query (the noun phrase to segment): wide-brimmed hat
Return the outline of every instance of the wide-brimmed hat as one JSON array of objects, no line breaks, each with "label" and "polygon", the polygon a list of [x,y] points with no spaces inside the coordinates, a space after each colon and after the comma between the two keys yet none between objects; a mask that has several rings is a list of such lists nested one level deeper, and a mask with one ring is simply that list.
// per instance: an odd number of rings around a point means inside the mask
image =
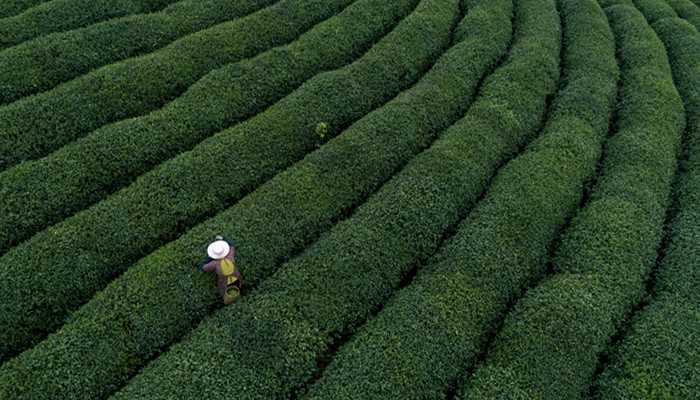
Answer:
[{"label": "wide-brimmed hat", "polygon": [[208,256],[213,259],[222,259],[229,253],[230,249],[230,245],[226,241],[222,240],[218,240],[213,242],[208,246],[207,251]]}]

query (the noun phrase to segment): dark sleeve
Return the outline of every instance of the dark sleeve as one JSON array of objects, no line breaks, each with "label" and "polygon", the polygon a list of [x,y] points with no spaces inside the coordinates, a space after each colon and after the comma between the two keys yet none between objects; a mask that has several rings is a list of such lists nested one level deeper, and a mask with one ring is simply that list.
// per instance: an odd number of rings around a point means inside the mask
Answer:
[{"label": "dark sleeve", "polygon": [[217,265],[216,260],[213,260],[205,264],[201,267],[201,270],[205,272],[211,272],[216,270]]},{"label": "dark sleeve", "polygon": [[237,249],[233,243],[227,241],[230,247],[229,253],[225,256],[236,264],[235,263],[235,257]]}]

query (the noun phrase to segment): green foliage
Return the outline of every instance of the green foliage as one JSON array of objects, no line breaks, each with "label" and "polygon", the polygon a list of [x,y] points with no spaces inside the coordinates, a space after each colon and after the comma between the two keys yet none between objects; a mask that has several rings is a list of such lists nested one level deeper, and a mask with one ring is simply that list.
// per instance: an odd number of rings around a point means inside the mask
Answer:
[{"label": "green foliage", "polygon": [[10,17],[11,16],[16,15],[30,8],[45,2],[52,1],[50,0],[5,0],[0,3],[0,18]]},{"label": "green foliage", "polygon": [[[210,388],[211,397],[262,398],[287,398],[318,371],[317,359],[323,358],[333,340],[349,334],[394,292],[406,274],[435,251],[447,229],[456,223],[476,200],[499,164],[533,136],[545,111],[546,97],[555,91],[558,76],[559,30],[558,17],[553,3],[536,0],[519,1],[514,47],[505,64],[486,80],[480,95],[462,120],[448,128],[431,147],[419,155],[348,218],[337,225],[301,255],[287,263],[249,295],[238,303],[215,312],[183,341],[151,364],[114,398],[165,398],[173,396],[192,397],[200,387]],[[217,378],[209,372],[224,365],[235,365],[237,373],[230,376],[227,385],[214,385]]]},{"label": "green foliage", "polygon": [[700,279],[696,265],[698,258],[693,256],[698,252],[697,234],[698,230],[698,206],[700,202],[700,75],[698,71],[700,64],[700,34],[688,23],[679,19],[667,19],[657,22],[653,27],[665,43],[670,55],[676,84],[684,99],[687,116],[687,127],[684,146],[685,156],[681,165],[681,175],[675,195],[677,200],[675,219],[672,224],[671,239],[663,264],[659,271],[657,291],[676,293],[685,297],[692,303],[697,303],[700,296],[696,288]]},{"label": "green foliage", "polygon": [[0,52],[0,104],[8,103],[29,95],[42,92],[97,68],[127,58],[154,51],[180,37],[228,20],[246,15],[273,3],[273,0],[239,0],[234,2],[227,0],[184,0],[173,4],[160,12],[135,15],[113,19],[71,31],[42,36]]},{"label": "green foliage", "polygon": [[675,81],[685,103],[687,116],[686,142],[684,148],[686,153],[675,193],[675,214],[670,227],[670,239],[657,273],[654,295],[650,304],[639,313],[597,383],[597,397],[603,399],[669,399],[692,398],[700,392],[700,353],[696,350],[700,339],[700,210],[700,73],[700,34],[688,22],[675,18],[659,20],[652,26],[666,46],[670,59]]},{"label": "green foliage", "polygon": [[635,6],[635,4],[633,0],[598,0],[598,2],[603,9],[616,5],[625,5],[633,7]]},{"label": "green foliage", "polygon": [[[208,74],[175,100],[162,109],[139,118],[129,119],[106,126],[42,159],[23,163],[0,174],[0,252],[27,239],[39,231],[95,203],[176,154],[190,149],[214,133],[256,114],[288,94],[318,72],[340,67],[358,57],[416,6],[418,0],[400,0],[377,5],[363,1],[349,7],[336,16],[318,25],[287,46],[272,49],[254,58],[223,67]],[[209,185],[211,167],[198,173],[199,184],[192,188],[203,195],[207,190],[220,190]],[[42,179],[51,175],[51,180]]]},{"label": "green foliage", "polygon": [[179,0],[52,0],[28,9],[18,15],[0,19],[0,50],[46,34],[79,28],[104,20],[133,14],[153,12]]},{"label": "green foliage", "polygon": [[[461,116],[475,92],[478,81],[505,51],[511,33],[507,2],[489,2],[490,6],[473,8],[461,23],[464,33],[459,42],[443,55],[421,81],[386,105],[363,118],[334,139],[233,206],[137,263],[71,317],[71,322],[34,348],[18,356],[0,369],[6,385],[0,384],[0,394],[14,398],[40,398],[46,391],[62,398],[69,393],[84,397],[92,397],[101,391],[125,382],[131,372],[196,325],[206,313],[221,304],[211,280],[194,267],[203,254],[202,245],[221,232],[236,239],[239,266],[244,274],[246,291],[250,289],[274,272],[282,261],[300,250],[378,187],[406,162],[435,138],[439,132]],[[35,363],[51,364],[54,368],[39,375],[29,372]],[[374,0],[357,3],[367,10],[384,7],[388,2]],[[75,374],[87,365],[100,373]],[[111,343],[109,352],[102,347],[105,342]],[[152,290],[155,283],[160,289]]]},{"label": "green foliage", "polygon": [[693,25],[696,29],[700,30],[700,7],[689,0],[666,0],[667,2],[674,10],[680,17],[686,20]]},{"label": "green foliage", "polygon": [[621,67],[621,87],[616,132],[608,142],[599,177],[587,203],[564,233],[553,262],[554,274],[526,294],[507,317],[490,350],[483,366],[476,371],[467,390],[467,398],[480,399],[500,398],[521,399],[581,399],[585,397],[606,346],[624,322],[626,314],[641,300],[645,290],[645,280],[655,264],[677,161],[678,149],[684,124],[683,106],[673,83],[671,72],[663,45],[638,11],[630,6],[614,6],[605,9],[616,37]]},{"label": "green foliage", "polygon": [[691,304],[686,298],[669,293],[665,293],[657,298],[634,319],[625,339],[616,350],[616,355],[601,376],[597,384],[596,399],[645,400],[652,399],[656,400],[693,399],[700,389],[697,372],[700,367],[700,358],[697,351],[697,344],[700,339],[700,312],[696,304]]},{"label": "green foliage", "polygon": [[[1,0],[0,5],[0,399],[169,398],[419,399],[452,397],[476,399],[604,399],[693,398],[700,386],[700,234],[700,0]],[[240,301],[224,308],[213,276],[199,271],[207,243],[219,234],[235,240],[245,283]]]},{"label": "green foliage", "polygon": [[[264,112],[245,122],[217,134],[190,151],[184,153],[141,176],[131,185],[92,207],[40,233],[6,253],[0,260],[0,324],[5,328],[0,333],[0,353],[15,353],[62,324],[67,312],[83,303],[136,260],[176,237],[187,228],[223,209],[316,148],[314,135],[299,133],[312,131],[319,121],[327,122],[331,128],[346,126],[387,101],[417,80],[442,52],[449,41],[451,29],[455,23],[456,5],[444,0],[425,0],[416,11],[357,61],[341,69],[317,75],[293,93]],[[32,279],[40,274],[52,274],[53,280]],[[45,254],[51,254],[51,263],[46,263]]]},{"label": "green foliage", "polygon": [[617,70],[613,37],[602,11],[594,1],[564,1],[560,4],[564,41],[562,86],[554,101],[542,136],[531,145],[525,153],[509,163],[499,172],[485,198],[461,225],[454,236],[410,285],[397,294],[379,313],[340,350],[319,381],[310,391],[310,399],[361,398],[366,399],[403,398],[410,399],[441,398],[475,362],[489,332],[493,330],[508,304],[532,278],[544,270],[549,243],[579,202],[584,183],[594,175],[616,93]]},{"label": "green foliage", "polygon": [[649,22],[652,23],[660,19],[667,18],[672,18],[677,16],[672,7],[664,0],[633,0],[634,6],[645,15]]},{"label": "green foliage", "polygon": [[0,108],[0,170],[25,160],[39,158],[108,123],[143,114],[161,107],[181,94],[209,71],[256,55],[275,46],[290,42],[317,23],[339,12],[354,0],[283,0],[245,17],[230,21],[184,37],[153,53],[106,66],[45,92],[25,98]]}]

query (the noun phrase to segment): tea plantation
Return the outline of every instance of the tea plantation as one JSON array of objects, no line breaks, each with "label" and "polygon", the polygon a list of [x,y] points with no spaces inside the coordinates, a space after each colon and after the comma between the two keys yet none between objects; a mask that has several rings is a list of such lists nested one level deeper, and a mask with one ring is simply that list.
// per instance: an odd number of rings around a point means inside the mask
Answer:
[{"label": "tea plantation", "polygon": [[[0,399],[286,399],[290,400],[457,399],[700,399],[700,0],[3,0],[0,4]],[[231,305],[223,304],[215,275],[201,271],[208,245],[219,235],[235,243],[235,260],[244,282],[238,299]]]}]

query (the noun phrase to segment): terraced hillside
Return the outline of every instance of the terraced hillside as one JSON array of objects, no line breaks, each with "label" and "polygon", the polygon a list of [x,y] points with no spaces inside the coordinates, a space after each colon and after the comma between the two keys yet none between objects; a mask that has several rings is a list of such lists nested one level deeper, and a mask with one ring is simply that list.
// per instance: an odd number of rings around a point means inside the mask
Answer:
[{"label": "terraced hillside", "polygon": [[[0,4],[0,399],[697,399],[700,391],[700,0],[6,0]],[[218,234],[236,241],[236,264],[245,279],[240,299],[224,307],[213,276],[199,270],[208,245]]]}]

